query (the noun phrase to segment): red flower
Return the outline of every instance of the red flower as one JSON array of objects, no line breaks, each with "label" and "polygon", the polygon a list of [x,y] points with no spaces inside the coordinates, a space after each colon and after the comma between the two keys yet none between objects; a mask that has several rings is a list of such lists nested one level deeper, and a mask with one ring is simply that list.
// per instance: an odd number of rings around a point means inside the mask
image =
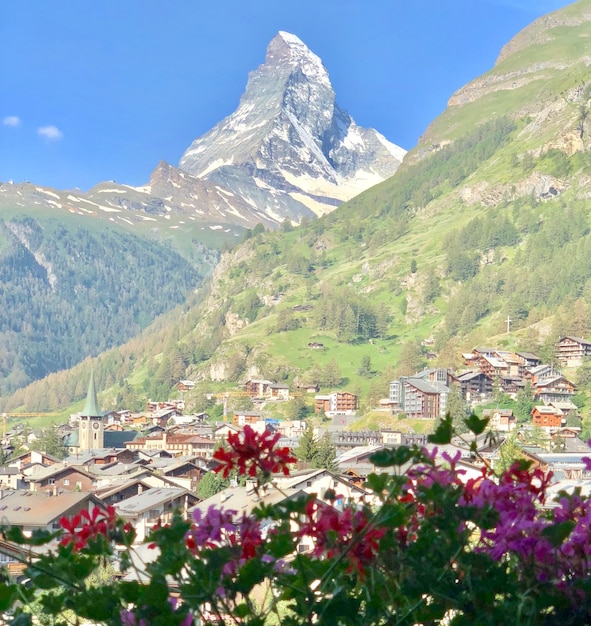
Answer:
[{"label": "red flower", "polygon": [[230,433],[228,437],[229,450],[221,448],[215,451],[213,456],[220,464],[214,471],[223,473],[226,478],[232,469],[237,468],[239,473],[254,476],[260,471],[267,476],[273,473],[283,472],[285,476],[289,474],[289,464],[296,462],[296,458],[292,456],[289,447],[274,448],[280,437],[279,433],[274,434],[266,430],[260,434],[254,431],[250,426],[246,425],[242,434]]},{"label": "red flower", "polygon": [[114,529],[116,521],[115,509],[109,505],[105,511],[95,506],[91,511],[85,510],[70,519],[66,517],[60,518],[60,525],[66,532],[62,537],[60,544],[66,546],[70,544],[74,544],[74,550],[78,551],[86,547],[88,541],[95,538],[100,535],[106,536],[109,530]]}]

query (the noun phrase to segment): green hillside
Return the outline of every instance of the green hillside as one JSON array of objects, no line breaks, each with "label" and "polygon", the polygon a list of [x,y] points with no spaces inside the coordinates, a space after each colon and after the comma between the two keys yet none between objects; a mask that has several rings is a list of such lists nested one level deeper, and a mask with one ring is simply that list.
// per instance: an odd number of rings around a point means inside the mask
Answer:
[{"label": "green hillside", "polygon": [[[446,111],[434,121],[398,172],[390,179],[360,195],[322,219],[280,232],[251,233],[242,245],[224,255],[207,287],[124,347],[101,355],[95,363],[106,405],[166,395],[180,377],[199,381],[193,403],[199,404],[205,389],[227,388],[248,377],[319,382],[324,388],[347,387],[359,392],[368,406],[385,392],[386,380],[397,373],[409,373],[425,365],[457,366],[460,350],[482,343],[516,346],[550,359],[554,340],[560,334],[590,335],[591,259],[590,199],[591,195],[591,87],[587,56],[591,0],[582,0],[530,26],[505,48],[495,68],[454,94]],[[65,404],[80,398],[90,362],[28,388],[1,402],[5,408],[54,409],[56,401],[43,400],[42,386],[58,387]],[[511,334],[506,333],[506,318],[511,320]],[[308,343],[321,343],[322,349],[309,348]]]}]

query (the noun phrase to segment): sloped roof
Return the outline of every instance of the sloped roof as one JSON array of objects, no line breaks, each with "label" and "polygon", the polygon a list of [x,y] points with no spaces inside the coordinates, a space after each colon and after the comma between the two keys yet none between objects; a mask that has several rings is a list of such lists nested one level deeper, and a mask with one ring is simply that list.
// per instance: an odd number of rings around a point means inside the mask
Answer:
[{"label": "sloped roof", "polygon": [[94,375],[92,371],[91,372],[89,383],[86,400],[84,407],[81,413],[82,416],[87,417],[102,417],[103,413],[100,409],[98,403],[95,387],[94,379]]}]

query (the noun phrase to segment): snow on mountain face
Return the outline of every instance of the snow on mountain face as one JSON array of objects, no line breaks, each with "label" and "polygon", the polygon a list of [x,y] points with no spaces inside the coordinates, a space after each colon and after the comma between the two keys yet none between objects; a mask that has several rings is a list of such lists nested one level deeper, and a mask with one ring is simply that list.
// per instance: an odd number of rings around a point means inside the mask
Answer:
[{"label": "snow on mountain face", "polygon": [[384,180],[395,172],[406,153],[403,149],[389,142],[375,130],[358,127],[349,114],[338,106],[328,74],[321,60],[296,36],[280,31],[269,44],[264,64],[250,74],[247,86],[236,111],[192,143],[180,160],[180,168],[191,176],[209,181],[229,190],[249,204],[260,207],[271,221],[278,223],[286,218],[297,223],[305,216],[324,214],[365,189]]}]

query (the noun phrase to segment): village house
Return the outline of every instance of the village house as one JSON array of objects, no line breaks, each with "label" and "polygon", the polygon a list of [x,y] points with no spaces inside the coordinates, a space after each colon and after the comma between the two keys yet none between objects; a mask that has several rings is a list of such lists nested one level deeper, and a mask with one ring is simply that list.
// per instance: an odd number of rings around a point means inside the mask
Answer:
[{"label": "village house", "polygon": [[61,464],[56,464],[45,468],[41,468],[27,476],[27,481],[32,491],[54,491],[57,489],[64,491],[90,491],[93,485],[94,477],[84,467]]},{"label": "village house", "polygon": [[234,411],[232,418],[232,422],[234,425],[243,426],[247,424],[252,426],[254,424],[262,420],[262,413],[254,411]]},{"label": "village house", "polygon": [[535,406],[531,411],[533,425],[539,427],[548,432],[559,429],[565,425],[566,421],[561,410],[551,406],[547,406]]},{"label": "village house", "polygon": [[188,508],[200,500],[184,488],[151,488],[114,505],[117,515],[130,522],[136,531],[135,543],[142,543],[156,523],[166,524],[170,522],[175,511],[179,511],[186,520]]},{"label": "village house", "polygon": [[270,389],[273,384],[273,381],[266,380],[260,379],[249,379],[244,385],[244,389],[246,394],[253,398],[263,398],[269,396],[271,392]]},{"label": "village house", "polygon": [[575,385],[561,374],[553,377],[545,378],[536,382],[533,386],[534,397],[540,400],[545,404],[560,402],[570,402],[575,392]]},{"label": "village house", "polygon": [[488,428],[501,432],[511,432],[516,426],[516,418],[512,409],[484,409],[482,416],[489,419]]},{"label": "village house", "polygon": [[556,357],[563,366],[570,367],[577,367],[581,365],[585,357],[591,356],[591,341],[576,337],[570,336],[564,336],[559,339],[555,346],[556,350]]},{"label": "village house", "polygon": [[0,466],[0,489],[23,489],[27,486],[24,481],[24,475],[22,471],[16,467],[12,466]]},{"label": "village house", "polygon": [[270,394],[270,398],[277,400],[282,400],[286,401],[290,399],[290,390],[289,385],[284,384],[280,383],[274,383],[269,387]]},{"label": "village house", "polygon": [[39,492],[20,490],[0,492],[0,514],[3,524],[20,528],[25,536],[30,536],[36,530],[43,530],[54,531],[60,528],[60,518],[65,517],[70,519],[84,510],[91,511],[96,507],[104,508],[101,502],[91,493],[70,491],[66,492]]},{"label": "village house", "polygon": [[492,379],[479,370],[471,370],[457,375],[457,382],[460,386],[461,393],[467,402],[476,402],[492,396],[493,383]]},{"label": "village house", "polygon": [[133,441],[126,444],[127,449],[132,451],[147,450],[165,450],[176,456],[189,455],[199,456],[208,458],[212,456],[215,446],[214,440],[191,434],[170,434],[166,432],[161,432],[148,437],[143,437],[137,438]]},{"label": "village house", "polygon": [[356,412],[357,408],[357,397],[354,393],[346,392],[335,392],[328,394],[315,396],[315,412],[323,412],[329,416],[340,413],[341,414],[352,414]]},{"label": "village house", "polygon": [[195,386],[195,382],[191,380],[182,380],[177,383],[177,390],[182,393],[187,392],[193,390]]}]

